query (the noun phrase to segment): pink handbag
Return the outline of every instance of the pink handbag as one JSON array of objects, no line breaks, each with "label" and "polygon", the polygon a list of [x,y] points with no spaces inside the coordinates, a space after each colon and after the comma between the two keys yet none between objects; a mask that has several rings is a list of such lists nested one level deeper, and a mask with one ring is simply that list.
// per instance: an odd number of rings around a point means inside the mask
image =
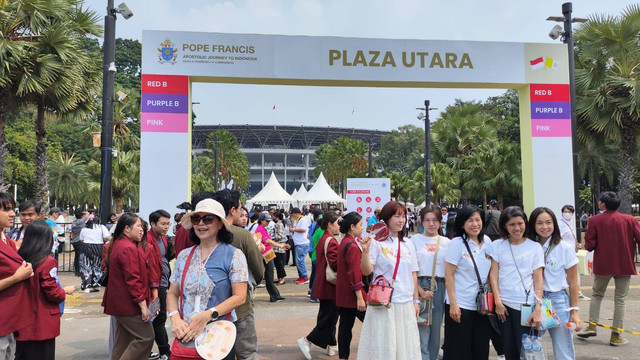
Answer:
[{"label": "pink handbag", "polygon": [[[391,283],[382,275],[378,275],[374,280],[370,286],[369,291],[367,295],[368,304],[372,306],[386,306],[387,308],[390,306],[393,292],[394,289]],[[397,258],[392,280],[393,282],[396,278],[399,265],[401,244],[400,243],[400,239],[398,239],[398,245]]]}]

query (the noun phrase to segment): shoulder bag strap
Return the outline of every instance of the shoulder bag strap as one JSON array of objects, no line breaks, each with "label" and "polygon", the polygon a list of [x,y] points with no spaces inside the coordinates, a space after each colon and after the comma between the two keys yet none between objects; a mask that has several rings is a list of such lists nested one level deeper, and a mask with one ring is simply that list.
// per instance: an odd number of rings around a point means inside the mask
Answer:
[{"label": "shoulder bag strap", "polygon": [[189,254],[189,255],[186,261],[185,266],[183,270],[180,287],[180,307],[179,307],[181,318],[183,314],[183,310],[184,288],[184,284],[186,277],[187,272],[191,261],[196,249],[196,246],[194,246]]},{"label": "shoulder bag strap", "polygon": [[437,242],[436,252],[435,252],[433,261],[432,270],[431,282],[430,287],[430,291],[434,292],[435,288],[435,282],[436,272],[435,274],[436,268],[436,263],[439,250],[441,237],[442,236],[438,235]]},{"label": "shoulder bag strap", "polygon": [[326,265],[329,266],[329,264],[327,254],[328,245],[329,243],[333,238],[334,237],[330,236],[325,239],[324,250],[324,254],[326,262]]},{"label": "shoulder bag strap", "polygon": [[[516,270],[521,281],[522,286],[526,296],[526,301],[528,304],[528,300],[531,290],[531,288],[528,290],[527,291],[522,277],[518,267],[517,263],[515,259],[514,252],[513,254],[511,243],[509,243],[509,247]],[[533,288],[533,284],[532,282],[532,286]]]},{"label": "shoulder bag strap", "polygon": [[397,258],[395,267],[392,280],[395,281],[399,265],[401,249],[401,241],[399,237],[398,239],[398,245]]},{"label": "shoulder bag strap", "polygon": [[464,243],[470,256],[473,263],[477,279],[479,285],[480,291],[484,291],[484,285],[481,280],[481,278],[479,274],[478,268],[469,246],[468,244],[468,240],[467,239],[463,239],[463,243]]}]

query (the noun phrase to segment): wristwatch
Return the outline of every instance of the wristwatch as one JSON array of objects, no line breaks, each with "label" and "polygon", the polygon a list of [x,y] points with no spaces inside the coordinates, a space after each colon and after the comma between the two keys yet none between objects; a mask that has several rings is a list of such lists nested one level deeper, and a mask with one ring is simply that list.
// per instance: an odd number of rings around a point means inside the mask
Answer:
[{"label": "wristwatch", "polygon": [[216,319],[219,317],[219,313],[218,312],[215,308],[216,307],[213,307],[207,310],[211,311],[211,318],[215,320]]},{"label": "wristwatch", "polygon": [[414,299],[413,302],[415,304],[420,304],[421,302],[422,301],[418,299]]}]

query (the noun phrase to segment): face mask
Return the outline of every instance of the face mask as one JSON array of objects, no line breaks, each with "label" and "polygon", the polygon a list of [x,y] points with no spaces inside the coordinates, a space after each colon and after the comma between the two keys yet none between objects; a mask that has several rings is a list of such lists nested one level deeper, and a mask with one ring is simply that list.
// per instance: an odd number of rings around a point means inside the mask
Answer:
[{"label": "face mask", "polygon": [[565,211],[562,215],[565,220],[570,220],[572,217],[572,213],[566,212]]}]

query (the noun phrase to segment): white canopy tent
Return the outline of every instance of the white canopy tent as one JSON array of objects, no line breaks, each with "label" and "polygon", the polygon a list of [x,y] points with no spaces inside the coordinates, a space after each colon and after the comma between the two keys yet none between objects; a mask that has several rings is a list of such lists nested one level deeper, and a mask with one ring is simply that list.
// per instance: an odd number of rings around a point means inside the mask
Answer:
[{"label": "white canopy tent", "polygon": [[306,195],[307,191],[307,190],[304,184],[301,184],[299,189],[298,190],[294,199],[298,200]]},{"label": "white canopy tent", "polygon": [[304,195],[298,197],[298,201],[300,205],[304,205],[322,203],[340,203],[346,205],[346,200],[341,197],[330,187],[322,173],[321,172],[313,187]]},{"label": "white canopy tent", "polygon": [[282,187],[278,181],[273,171],[268,181],[259,193],[251,199],[246,202],[249,209],[251,209],[255,204],[268,205],[275,204],[282,208],[288,208],[291,203],[295,201],[293,197],[287,192]]},{"label": "white canopy tent", "polygon": [[294,190],[291,195],[294,199],[296,199],[298,191],[296,191],[298,190],[294,188]]}]

